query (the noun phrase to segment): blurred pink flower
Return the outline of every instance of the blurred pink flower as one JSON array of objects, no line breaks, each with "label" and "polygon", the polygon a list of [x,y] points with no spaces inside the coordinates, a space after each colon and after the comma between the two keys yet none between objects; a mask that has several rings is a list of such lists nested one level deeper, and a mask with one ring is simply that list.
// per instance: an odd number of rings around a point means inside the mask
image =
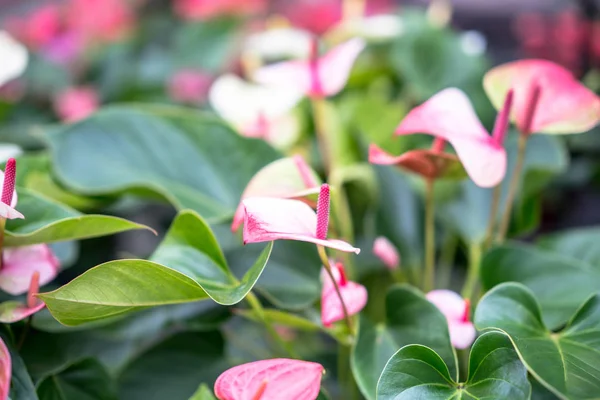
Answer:
[{"label": "blurred pink flower", "polygon": [[332,49],[326,54],[319,58],[318,51],[318,43],[315,39],[312,47],[310,59],[299,61],[287,61],[262,67],[255,72],[254,78],[257,82],[267,85],[274,85],[291,88],[303,93],[307,96],[316,98],[332,96],[340,92],[346,84],[355,60],[365,47],[364,39],[354,38]]},{"label": "blurred pink flower", "polygon": [[392,242],[391,242],[385,237],[381,236],[375,239],[373,248],[373,252],[384,264],[388,269],[393,270],[399,268],[400,264],[400,255],[397,249]]},{"label": "blurred pink flower", "polygon": [[85,86],[78,87],[72,87],[60,93],[54,100],[54,105],[55,111],[61,120],[65,122],[74,122],[86,118],[98,109],[99,105],[99,100],[97,92],[93,87]]},{"label": "blurred pink flower", "polygon": [[123,37],[126,33],[130,31],[134,22],[134,13],[126,1],[118,0],[69,0],[65,5],[65,24],[66,30],[75,32],[82,37],[86,42],[95,40],[106,41],[114,41]]},{"label": "blurred pink flower", "polygon": [[171,76],[168,82],[168,92],[171,99],[178,102],[195,104],[204,102],[206,100],[208,92],[212,82],[212,76],[204,71],[189,69],[184,69],[178,71]]},{"label": "blurred pink flower", "polygon": [[221,374],[215,382],[214,389],[216,397],[220,400],[250,400],[254,399],[267,400],[315,400],[319,394],[324,367],[318,363],[289,359],[268,359],[239,365],[228,370]]},{"label": "blurred pink flower", "polygon": [[61,27],[61,15],[59,7],[55,5],[48,4],[35,9],[32,13],[24,17],[15,17],[7,20],[6,25],[9,32],[30,48],[37,49],[47,44],[59,34]]},{"label": "blurred pink flower", "polygon": [[353,252],[358,254],[360,250],[343,241],[334,239],[327,239],[327,227],[329,220],[329,186],[325,184],[321,186],[317,208],[317,214],[304,202],[297,200],[263,197],[248,198],[242,201],[245,211],[243,236],[244,244],[280,240],[294,240],[308,242],[346,252]]},{"label": "blurred pink flower", "polygon": [[267,0],[174,0],[174,11],[181,18],[189,20],[206,20],[221,15],[235,15],[256,13],[264,10],[267,4]]},{"label": "blurred pink flower", "polygon": [[46,58],[55,63],[63,66],[68,67],[80,56],[84,49],[84,43],[81,36],[76,31],[67,31],[56,36],[42,48],[42,52]]},{"label": "blurred pink flower", "polygon": [[[301,156],[297,155],[296,156],[277,160],[267,165],[257,172],[247,185],[241,197],[242,201],[247,198],[256,197],[293,198],[303,198],[309,195],[319,193],[320,181],[316,174]],[[243,203],[240,202],[233,219],[231,229],[235,232],[243,222],[245,213]]]},{"label": "blurred pink flower", "polygon": [[470,300],[461,298],[456,292],[448,290],[434,290],[426,294],[427,299],[436,306],[447,319],[451,343],[456,349],[463,349],[467,348],[472,344],[476,337],[476,331],[474,326],[470,319]]},{"label": "blurred pink flower", "polygon": [[[366,288],[358,283],[347,280],[343,264],[339,263],[331,263],[332,273],[338,285],[342,299],[349,316],[359,313],[367,303],[368,295]],[[332,323],[345,319],[344,310],[342,304],[329,275],[323,270],[321,274],[324,280],[321,297],[321,318],[323,326],[330,327]]]},{"label": "blurred pink flower", "polygon": [[0,399],[4,400],[8,398],[10,390],[11,379],[12,373],[12,363],[10,353],[6,345],[0,336]]},{"label": "blurred pink flower", "polygon": [[295,27],[301,28],[310,31],[316,35],[320,35],[324,33],[331,27],[340,21],[342,17],[341,0],[300,0],[294,1],[284,2],[281,12]]}]

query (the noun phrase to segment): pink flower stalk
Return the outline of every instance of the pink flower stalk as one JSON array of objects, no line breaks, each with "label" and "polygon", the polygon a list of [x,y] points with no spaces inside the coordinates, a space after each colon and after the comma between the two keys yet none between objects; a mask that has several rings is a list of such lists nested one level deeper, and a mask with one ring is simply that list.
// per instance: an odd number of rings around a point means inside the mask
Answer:
[{"label": "pink flower stalk", "polygon": [[[340,293],[349,316],[357,314],[363,309],[367,302],[368,298],[368,294],[366,289],[363,285],[347,280],[343,264],[339,263],[332,263],[332,273],[339,287]],[[323,326],[330,327],[333,323],[345,319],[344,310],[342,304],[329,275],[324,276],[323,287],[321,297],[321,318]]]},{"label": "pink flower stalk", "polygon": [[315,98],[320,98],[332,96],[340,92],[344,87],[349,77],[351,69],[356,59],[365,46],[363,39],[354,38],[334,48],[322,57],[318,57],[318,42],[313,43],[310,60],[298,61],[287,61],[263,67],[256,71],[254,77],[257,82],[268,85],[286,86],[303,93],[307,96]]},{"label": "pink flower stalk", "polygon": [[318,363],[289,359],[269,359],[243,364],[229,369],[219,376],[214,385],[215,396],[220,400],[314,400],[318,397],[324,368]]},{"label": "pink flower stalk", "polygon": [[9,248],[4,249],[2,256],[2,266],[0,270],[0,289],[12,295],[19,295],[27,292],[33,277],[36,273],[39,274],[39,284],[44,285],[48,283],[54,279],[58,273],[59,269],[59,261],[47,244],[39,244],[37,245]]},{"label": "pink flower stalk", "polygon": [[87,117],[96,111],[99,106],[99,100],[97,92],[94,88],[86,86],[80,87],[72,87],[60,93],[54,100],[54,105],[55,111],[59,117],[64,122],[75,122]]},{"label": "pink flower stalk", "polygon": [[375,239],[373,248],[373,252],[384,264],[388,269],[393,270],[398,269],[400,265],[400,255],[397,249],[392,242],[385,237],[381,236]]},{"label": "pink flower stalk", "polygon": [[0,399],[3,400],[8,399],[10,388],[12,372],[12,363],[10,353],[2,338],[0,336]]},{"label": "pink flower stalk", "polygon": [[490,99],[496,108],[501,107],[504,97],[510,89],[514,90],[514,105],[511,118],[523,134],[536,133],[544,133],[561,134],[585,132],[597,125],[600,119],[600,98],[594,93],[579,82],[570,71],[550,61],[531,59],[507,63],[491,69],[484,77],[484,87]]},{"label": "pink flower stalk", "polygon": [[317,217],[316,236],[318,239],[325,240],[327,237],[330,213],[330,189],[328,184],[323,184],[320,189],[317,206]]},{"label": "pink flower stalk", "polygon": [[267,5],[266,0],[174,0],[174,11],[179,17],[188,20],[205,20],[222,15],[238,15],[251,14],[263,11]]},{"label": "pink flower stalk", "polygon": [[168,89],[169,95],[173,100],[178,102],[195,104],[204,102],[207,97],[208,91],[212,82],[212,76],[203,71],[188,69],[177,71],[177,72],[169,78]]},{"label": "pink flower stalk", "polygon": [[[292,157],[277,160],[263,167],[250,181],[244,191],[241,198],[242,200],[253,197],[296,198],[304,198],[319,192],[320,181],[316,174],[301,156],[297,155]],[[233,232],[237,231],[244,220],[245,213],[243,204],[241,201],[234,216],[231,228]]]},{"label": "pink flower stalk", "polygon": [[280,240],[295,240],[313,243],[345,252],[353,252],[358,254],[360,250],[343,241],[334,239],[325,239],[322,234],[327,232],[322,225],[328,221],[329,209],[329,203],[326,208],[323,200],[322,207],[318,207],[318,215],[304,202],[297,200],[263,197],[252,197],[242,201],[245,211],[243,236],[244,244]]},{"label": "pink flower stalk", "polygon": [[451,342],[454,347],[458,349],[463,349],[467,348],[472,344],[476,337],[476,331],[474,326],[470,319],[470,300],[461,298],[456,292],[448,290],[434,290],[426,294],[426,298],[438,308],[447,319]]},{"label": "pink flower stalk", "polygon": [[24,219],[23,215],[14,209],[17,203],[17,195],[15,191],[16,177],[16,160],[10,157],[7,161],[5,171],[0,173],[0,182],[2,186],[2,190],[0,206],[0,218],[9,219],[13,219],[17,218]]},{"label": "pink flower stalk", "polygon": [[37,270],[32,275],[27,294],[26,303],[24,304],[17,301],[8,301],[0,304],[0,323],[4,323],[8,324],[20,321],[34,314],[44,308],[45,304],[35,296],[39,293],[40,282],[39,284],[40,274]]},{"label": "pink flower stalk", "polygon": [[[480,122],[467,96],[457,88],[450,88],[439,92],[423,104],[410,112],[403,120],[396,130],[396,135],[404,135],[418,133],[426,133],[448,141],[454,148],[466,171],[472,180],[480,187],[492,187],[497,185],[504,177],[506,170],[506,152],[501,142],[505,135],[506,129],[500,129],[495,133],[496,137],[490,136]],[[503,102],[507,94],[504,93]]]}]

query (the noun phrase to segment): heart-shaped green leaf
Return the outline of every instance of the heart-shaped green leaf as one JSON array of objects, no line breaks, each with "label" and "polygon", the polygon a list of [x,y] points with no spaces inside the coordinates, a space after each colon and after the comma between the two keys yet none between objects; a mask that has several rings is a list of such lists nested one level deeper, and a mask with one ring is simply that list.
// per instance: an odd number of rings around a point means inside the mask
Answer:
[{"label": "heart-shaped green leaf", "polygon": [[151,261],[143,260],[121,260],[104,263],[87,271],[59,289],[39,295],[55,318],[64,325],[77,325],[153,306],[190,302],[211,298],[221,304],[230,305],[241,301],[254,285],[265,267],[273,245],[269,242],[256,261],[239,282],[229,270],[221,250],[208,224],[195,212],[188,210],[178,214],[162,243],[151,257]]},{"label": "heart-shaped green leaf", "polygon": [[434,305],[427,300],[418,290],[406,285],[402,285],[391,288],[387,295],[386,302],[386,319],[385,323],[375,325],[365,317],[361,316],[359,330],[355,345],[352,350],[351,365],[357,383],[363,394],[369,399],[375,399],[378,378],[390,357],[403,346],[411,344],[420,344],[425,345],[437,351],[448,366],[452,377],[457,377],[457,364],[455,352],[450,342],[447,321]]},{"label": "heart-shaped green leaf", "polygon": [[[560,250],[566,247],[557,244],[557,251],[550,251],[551,245],[547,241],[547,250],[527,245],[510,244],[493,249],[484,256],[481,267],[481,276],[484,288],[487,290],[499,284],[512,281],[521,283],[531,289],[541,305],[543,320],[552,329],[563,326],[580,304],[592,294],[600,291],[600,260],[589,257],[591,253],[587,246],[585,252],[569,254]],[[586,241],[592,249],[597,242]]]},{"label": "heart-shaped green leaf", "polygon": [[66,400],[116,400],[116,388],[115,384],[104,368],[98,361],[89,358],[78,362],[57,373],[46,378],[38,384],[37,393],[41,399]]},{"label": "heart-shaped green leaf", "polygon": [[[600,294],[593,295],[580,307],[563,330],[555,334],[547,329],[542,320],[540,307],[531,291],[521,284],[515,283],[505,283],[494,288],[483,297],[476,310],[474,321],[478,329],[496,329],[501,330],[509,335],[521,359],[531,374],[541,383],[561,399],[575,400],[596,398],[600,391],[600,316]],[[571,290],[577,290],[575,285]]]},{"label": "heart-shaped green leaf", "polygon": [[153,230],[147,226],[116,217],[103,215],[84,215],[66,206],[44,197],[32,191],[25,189],[18,189],[18,203],[16,208],[24,215],[26,219],[15,219],[7,221],[5,242],[6,246],[20,246],[90,238],[113,234],[134,229],[144,229]]},{"label": "heart-shaped green leaf", "polygon": [[216,400],[210,388],[205,384],[201,384],[198,389],[189,399],[190,400]]},{"label": "heart-shaped green leaf", "polygon": [[233,215],[245,186],[260,168],[278,158],[278,153],[261,140],[243,138],[216,118],[190,110],[175,107],[153,106],[120,106],[106,108],[87,119],[48,134],[56,174],[60,181],[76,192],[88,195],[97,195],[133,191],[139,194],[154,194],[166,199],[178,209],[190,208],[212,221],[224,220]]},{"label": "heart-shaped green leaf", "polygon": [[464,383],[457,383],[450,377],[448,368],[440,356],[430,348],[420,345],[407,345],[392,356],[382,372],[377,389],[377,400],[405,400],[415,399],[440,400],[455,399],[526,400],[530,399],[531,389],[526,369],[519,359],[510,340],[505,334],[498,332],[488,332],[479,337],[474,344],[470,355],[468,380]]}]

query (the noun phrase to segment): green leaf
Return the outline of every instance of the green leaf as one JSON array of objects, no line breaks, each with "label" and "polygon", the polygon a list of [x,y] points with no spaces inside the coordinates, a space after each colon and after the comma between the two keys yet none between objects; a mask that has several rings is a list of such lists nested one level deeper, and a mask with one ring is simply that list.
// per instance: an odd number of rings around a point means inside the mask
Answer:
[{"label": "green leaf", "polygon": [[222,122],[213,117],[183,108],[145,105],[109,107],[80,122],[48,133],[51,148],[55,173],[60,181],[76,192],[88,195],[112,194],[126,191],[141,194],[158,196],[167,200],[178,209],[191,208],[211,221],[222,221],[232,216],[239,202],[243,190],[252,177],[261,167],[278,158],[278,153],[263,141],[241,137]]},{"label": "green leaf", "polygon": [[483,297],[476,310],[474,321],[478,329],[498,329],[509,335],[522,361],[533,376],[547,388],[561,399],[575,400],[596,398],[600,390],[600,305],[600,295],[596,294],[591,297],[580,307],[564,329],[558,333],[554,333],[547,329],[542,320],[540,308],[532,292],[519,283],[505,283],[494,288]]},{"label": "green leaf", "polygon": [[130,400],[188,399],[197,388],[199,382],[207,382],[214,383],[219,374],[227,368],[224,359],[224,341],[222,336],[218,331],[198,333],[190,332],[175,334],[143,353],[126,367],[118,379],[119,393],[119,398]]},{"label": "green leaf", "polygon": [[192,396],[189,400],[216,400],[210,388],[205,384],[201,384],[198,389]]},{"label": "green leaf", "polygon": [[363,395],[369,399],[375,399],[378,378],[390,357],[403,346],[411,344],[422,344],[430,347],[439,353],[449,369],[452,377],[457,376],[457,364],[455,352],[450,342],[446,318],[418,290],[406,285],[402,285],[391,288],[386,299],[386,320],[384,324],[375,325],[365,317],[361,316],[359,330],[355,345],[352,350],[351,365],[356,381]]},{"label": "green leaf", "polygon": [[443,400],[452,399],[529,400],[531,392],[531,386],[527,379],[527,372],[507,336],[499,332],[488,332],[478,338],[474,344],[469,358],[469,373],[467,382],[459,384],[450,377],[447,366],[439,355],[428,347],[420,345],[407,345],[392,356],[381,375],[377,389],[377,400],[394,400],[412,399]]},{"label": "green leaf", "polygon": [[113,234],[134,229],[146,229],[154,232],[152,228],[117,217],[102,215],[84,215],[66,206],[44,197],[30,190],[19,188],[17,209],[24,215],[26,219],[15,219],[7,221],[5,242],[6,246],[20,246],[90,238]]},{"label": "green leaf", "polygon": [[108,262],[92,268],[57,290],[39,295],[55,318],[64,325],[77,325],[119,315],[125,313],[159,305],[183,303],[204,300],[210,297],[219,304],[230,305],[241,301],[254,285],[265,267],[272,248],[272,243],[268,244],[254,263],[239,282],[229,270],[224,257],[208,224],[195,212],[188,210],[178,214],[162,243],[149,260],[121,260]]},{"label": "green leaf", "polygon": [[[512,281],[521,283],[533,291],[540,304],[544,321],[552,330],[565,324],[570,317],[584,300],[594,293],[600,291],[600,263],[595,259],[589,257],[593,252],[592,248],[596,245],[597,241],[587,240],[581,244],[587,243],[590,247],[586,247],[586,251],[570,253],[561,251],[568,246],[566,238],[564,246],[557,243],[556,251],[549,251],[552,246],[550,241],[546,242],[546,249],[542,249],[531,246],[519,244],[510,244],[492,249],[484,256],[481,266],[481,277],[484,288],[488,290],[499,284]],[[571,249],[576,251],[576,246]]]},{"label": "green leaf", "polygon": [[57,374],[48,377],[38,384],[37,393],[41,399],[56,400],[116,400],[116,388],[112,379],[100,363],[93,359],[86,359],[70,366]]}]

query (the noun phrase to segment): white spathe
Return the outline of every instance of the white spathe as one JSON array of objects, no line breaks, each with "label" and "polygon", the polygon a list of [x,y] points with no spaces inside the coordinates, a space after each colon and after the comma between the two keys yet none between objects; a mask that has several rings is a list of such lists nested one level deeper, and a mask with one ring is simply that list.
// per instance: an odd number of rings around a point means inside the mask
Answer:
[{"label": "white spathe", "polygon": [[26,47],[15,39],[5,31],[0,31],[0,61],[0,86],[1,86],[19,76],[25,71],[28,61],[28,53]]},{"label": "white spathe", "polygon": [[245,41],[243,51],[250,53],[264,59],[301,58],[307,58],[310,52],[312,37],[308,31],[294,28],[276,28],[249,35]]}]

